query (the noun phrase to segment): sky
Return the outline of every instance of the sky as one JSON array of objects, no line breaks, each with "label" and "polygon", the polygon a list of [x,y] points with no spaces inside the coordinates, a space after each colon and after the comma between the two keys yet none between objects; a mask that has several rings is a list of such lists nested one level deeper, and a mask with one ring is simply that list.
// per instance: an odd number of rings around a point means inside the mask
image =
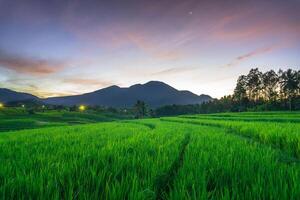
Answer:
[{"label": "sky", "polygon": [[261,71],[285,69],[289,68],[300,69],[300,0],[63,0],[0,0],[0,87],[30,93],[42,97],[63,96],[89,92],[113,85],[124,87],[153,80],[162,81],[180,90],[189,90],[197,94],[207,94],[216,98],[233,93],[236,81],[239,75],[248,73],[251,68],[258,67]]}]

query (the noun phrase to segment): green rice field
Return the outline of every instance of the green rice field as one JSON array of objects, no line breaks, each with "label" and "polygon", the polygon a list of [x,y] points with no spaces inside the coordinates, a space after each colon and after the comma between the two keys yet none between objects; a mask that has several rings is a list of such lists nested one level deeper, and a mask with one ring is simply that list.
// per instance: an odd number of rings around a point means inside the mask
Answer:
[{"label": "green rice field", "polygon": [[[9,129],[4,118],[0,120],[0,125],[7,128],[0,133],[0,199],[150,199],[266,199],[300,199],[300,112],[276,112],[248,113],[228,113],[204,115],[194,115],[136,120],[115,120],[111,122],[104,122],[73,125],[68,122],[61,126],[62,121],[57,121],[49,127],[31,129],[17,130]],[[29,118],[23,119],[11,119],[11,123],[19,124],[23,120],[34,120]]]},{"label": "green rice field", "polygon": [[87,124],[99,122],[103,122],[114,121],[122,119],[131,118],[131,116],[112,114],[114,113],[106,113],[84,112],[79,112],[59,111],[55,110],[51,111],[39,112],[32,114],[28,114],[24,109],[20,108],[8,108],[4,109],[0,109],[0,132],[16,130],[29,129],[36,128],[53,127],[70,125]]}]

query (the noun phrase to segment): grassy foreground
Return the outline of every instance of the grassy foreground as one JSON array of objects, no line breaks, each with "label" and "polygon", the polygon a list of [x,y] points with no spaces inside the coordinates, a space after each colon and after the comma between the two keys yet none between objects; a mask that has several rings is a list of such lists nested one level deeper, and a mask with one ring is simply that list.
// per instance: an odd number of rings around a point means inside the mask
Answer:
[{"label": "grassy foreground", "polygon": [[299,121],[300,113],[275,113],[253,113],[185,116],[155,119],[108,122],[84,125],[52,127],[40,129],[33,129],[0,133],[0,199],[300,199],[300,125]]}]

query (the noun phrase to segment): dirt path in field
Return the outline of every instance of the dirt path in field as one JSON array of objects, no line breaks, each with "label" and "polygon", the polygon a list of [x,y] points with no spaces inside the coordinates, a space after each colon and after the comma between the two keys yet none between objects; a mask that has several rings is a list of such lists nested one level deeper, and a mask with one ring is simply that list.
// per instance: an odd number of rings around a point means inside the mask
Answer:
[{"label": "dirt path in field", "polygon": [[249,144],[254,143],[258,144],[262,147],[266,147],[274,149],[273,150],[278,152],[278,162],[279,162],[287,164],[300,164],[300,158],[298,158],[279,146],[272,143],[266,143],[254,137],[247,135],[240,134],[238,130],[224,126],[223,125],[210,123],[200,122],[185,121],[175,120],[161,119],[161,121],[171,122],[176,123],[190,124],[194,125],[207,126],[225,129],[227,134],[235,136],[239,138],[248,142]]},{"label": "dirt path in field", "polygon": [[184,156],[186,148],[190,141],[190,134],[186,134],[184,138],[181,143],[180,149],[178,157],[173,163],[170,168],[166,173],[159,177],[158,178],[156,183],[157,189],[156,196],[156,200],[159,200],[166,199],[166,195],[167,197],[174,184],[174,180],[183,163],[184,159]]}]

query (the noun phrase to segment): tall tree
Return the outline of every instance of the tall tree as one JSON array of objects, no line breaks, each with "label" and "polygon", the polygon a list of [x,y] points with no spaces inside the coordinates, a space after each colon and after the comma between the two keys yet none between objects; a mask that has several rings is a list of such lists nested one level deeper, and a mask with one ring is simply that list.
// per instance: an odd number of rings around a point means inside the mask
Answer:
[{"label": "tall tree", "polygon": [[280,78],[280,82],[281,90],[284,95],[285,98],[288,99],[289,105],[289,109],[292,110],[293,104],[293,100],[297,94],[299,90],[299,81],[298,72],[291,69],[289,69],[285,71],[279,70]]},{"label": "tall tree", "polygon": [[277,97],[277,91],[279,82],[279,78],[277,74],[274,70],[269,70],[271,71],[268,71],[263,74],[262,75],[262,86],[264,99],[267,101],[275,101]]},{"label": "tall tree", "polygon": [[297,75],[298,89],[297,95],[300,96],[300,70],[298,70]]},{"label": "tall tree", "polygon": [[254,101],[258,100],[261,95],[262,83],[261,78],[262,80],[262,72],[259,71],[258,68],[255,68],[250,70],[247,76],[247,87],[248,95],[250,100]]},{"label": "tall tree", "polygon": [[147,107],[144,101],[142,101],[138,100],[134,106],[134,110],[133,108],[135,115],[135,117],[138,118],[144,118],[147,114]]},{"label": "tall tree", "polygon": [[247,77],[244,75],[242,75],[238,78],[236,86],[234,90],[234,99],[238,101],[241,101],[247,97],[247,92],[246,94],[247,88]]}]

